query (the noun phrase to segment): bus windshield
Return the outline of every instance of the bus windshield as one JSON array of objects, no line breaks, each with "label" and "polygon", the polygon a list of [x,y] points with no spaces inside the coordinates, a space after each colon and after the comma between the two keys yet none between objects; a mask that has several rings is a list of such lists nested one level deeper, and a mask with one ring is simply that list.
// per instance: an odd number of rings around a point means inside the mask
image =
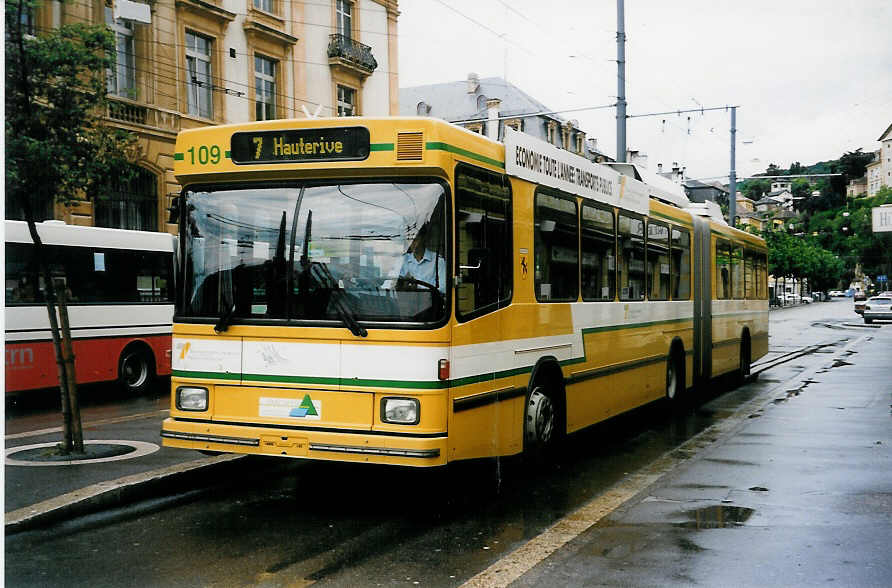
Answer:
[{"label": "bus windshield", "polygon": [[366,333],[360,322],[437,323],[445,319],[449,306],[447,237],[446,188],[443,182],[404,180],[400,183],[377,181],[354,183],[287,182],[241,185],[188,187],[184,192],[185,208],[180,229],[185,241],[183,290],[178,298],[178,316],[215,320],[219,332],[230,324],[268,319],[275,321],[335,321],[360,336]]}]

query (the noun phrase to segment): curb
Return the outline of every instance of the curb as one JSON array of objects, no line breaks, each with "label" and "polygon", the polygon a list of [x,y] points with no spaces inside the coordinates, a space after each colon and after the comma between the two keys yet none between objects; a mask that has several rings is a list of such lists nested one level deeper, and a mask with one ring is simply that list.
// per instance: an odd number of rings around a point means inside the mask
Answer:
[{"label": "curb", "polygon": [[219,473],[239,463],[247,455],[231,454],[224,454],[183,463],[95,484],[5,514],[6,536],[63,520],[69,519],[138,500],[152,495],[174,482],[202,481],[206,482],[209,472]]}]

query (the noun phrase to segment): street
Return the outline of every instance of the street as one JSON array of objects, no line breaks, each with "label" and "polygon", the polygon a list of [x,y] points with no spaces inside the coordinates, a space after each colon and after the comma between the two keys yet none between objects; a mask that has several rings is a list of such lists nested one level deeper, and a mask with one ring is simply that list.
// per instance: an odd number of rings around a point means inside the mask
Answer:
[{"label": "street", "polygon": [[[660,509],[677,512],[690,494],[719,498],[716,509],[675,515],[680,528],[699,528],[701,521],[745,526],[753,511],[737,504],[727,486],[677,483],[672,495],[644,489],[659,480],[682,476],[676,468],[695,461],[701,479],[722,476],[725,468],[740,466],[741,452],[698,460],[701,452],[714,451],[713,443],[754,420],[765,405],[808,394],[808,384],[790,385],[801,374],[821,373],[822,366],[854,344],[891,348],[892,324],[864,329],[848,298],[771,311],[770,354],[753,368],[808,347],[814,350],[778,364],[737,389],[717,389],[692,410],[671,415],[658,403],[571,436],[566,452],[551,464],[532,466],[518,459],[464,463],[433,471],[261,459],[242,459],[233,477],[48,527],[6,537],[6,585],[177,586],[423,585],[441,586],[505,584],[502,568],[519,565],[517,585],[631,585],[748,584],[743,576],[726,576],[715,562],[698,576],[686,576],[669,564],[664,572],[651,561],[634,575],[626,575],[638,560],[634,554],[667,539],[665,527],[643,525],[631,533],[611,521],[615,511],[644,519]],[[157,430],[169,397],[161,384],[148,397],[122,400],[103,390],[91,390],[82,412],[89,439],[90,423],[119,419]],[[604,557],[593,560],[580,556],[593,548],[572,543],[573,536],[522,563],[511,559],[520,547],[533,544],[572,513],[583,520],[577,541],[601,532]],[[59,417],[51,400],[7,403],[6,438],[57,426]],[[883,453],[870,470],[852,463],[852,472],[864,476],[865,493],[882,487],[888,520],[890,483],[888,464],[889,388],[868,391],[883,407],[887,439],[875,439]],[[854,523],[868,528],[851,561],[870,565],[892,537],[887,520],[870,520],[862,510]],[[838,585],[871,585],[888,571],[888,563],[865,575],[832,574]],[[772,570],[765,584],[811,584],[815,578]],[[834,545],[820,539],[809,562],[820,562]],[[685,537],[673,541],[689,541],[686,556],[694,559],[709,549]],[[595,512],[617,488],[623,489],[622,502]],[[7,482],[7,506],[27,504]],[[765,540],[752,529],[738,536],[743,543]],[[750,476],[754,488],[769,474]],[[795,456],[781,467],[797,469]],[[734,566],[737,574],[751,561]],[[881,504],[862,506],[872,512]],[[565,543],[576,547],[557,552]]]}]

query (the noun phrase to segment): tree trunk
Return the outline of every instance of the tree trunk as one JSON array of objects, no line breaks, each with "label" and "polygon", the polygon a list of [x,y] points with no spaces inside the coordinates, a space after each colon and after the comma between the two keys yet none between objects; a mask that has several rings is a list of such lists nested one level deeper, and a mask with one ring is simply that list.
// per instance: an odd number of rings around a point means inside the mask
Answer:
[{"label": "tree trunk", "polygon": [[58,304],[61,332],[61,339],[64,362],[64,373],[66,388],[68,392],[70,416],[70,431],[72,448],[75,453],[84,453],[83,433],[79,407],[75,369],[75,357],[70,332],[70,328],[67,304],[67,288],[64,284],[59,290]]},{"label": "tree trunk", "polygon": [[[30,205],[26,203],[26,212],[28,227],[34,246],[34,254],[35,260],[44,278],[45,290],[45,298],[59,377],[61,406],[63,421],[63,437],[59,448],[63,454],[68,454],[75,450],[72,434],[73,429],[81,430],[79,411],[77,416],[78,422],[74,426],[71,405],[72,396],[69,386],[69,379],[66,375],[65,354],[63,348],[60,328],[56,313],[56,294],[54,282],[44,253],[43,244],[37,231],[33,215],[30,209]],[[74,384],[73,358],[70,382]],[[70,345],[70,329],[65,329],[67,336]],[[81,440],[79,452],[83,452],[83,445]],[[67,324],[67,311],[65,319]]]}]

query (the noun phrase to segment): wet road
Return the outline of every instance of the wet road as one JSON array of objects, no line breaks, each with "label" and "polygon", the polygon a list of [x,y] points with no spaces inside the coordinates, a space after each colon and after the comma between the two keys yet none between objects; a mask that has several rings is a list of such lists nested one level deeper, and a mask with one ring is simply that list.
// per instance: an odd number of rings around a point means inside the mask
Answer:
[{"label": "wet road", "polygon": [[[297,586],[312,583],[336,586],[410,585],[458,586],[570,513],[718,421],[730,417],[736,408],[764,394],[773,386],[828,358],[812,353],[763,373],[758,381],[731,391],[717,390],[710,399],[686,414],[669,415],[657,404],[571,437],[570,450],[555,463],[534,468],[515,459],[456,465],[436,472],[256,459],[247,464],[237,478],[223,484],[77,520],[45,531],[33,531],[6,538],[6,584],[11,585],[60,585]],[[815,343],[833,344],[837,349],[863,333],[842,325],[860,322],[847,299],[772,312],[771,357]],[[87,404],[85,420],[131,411],[162,410],[168,398],[163,394],[149,399]],[[37,426],[45,416],[37,408],[22,411],[28,426]],[[23,426],[14,415],[7,428]],[[742,512],[722,516],[747,516]]]}]

